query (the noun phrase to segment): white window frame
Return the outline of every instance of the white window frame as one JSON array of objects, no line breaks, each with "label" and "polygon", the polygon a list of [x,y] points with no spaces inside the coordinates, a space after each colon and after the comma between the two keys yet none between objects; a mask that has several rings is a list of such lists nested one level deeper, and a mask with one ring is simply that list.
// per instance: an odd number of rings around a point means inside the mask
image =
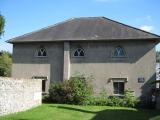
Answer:
[{"label": "white window frame", "polygon": [[[113,84],[113,91],[114,95],[121,96],[125,95],[124,94],[120,94],[119,85],[121,83],[123,83],[124,84],[124,88],[122,89],[124,89],[123,93],[125,90],[125,82],[121,81],[114,81]],[[114,83],[118,83],[118,93],[114,93]]]},{"label": "white window frame", "polygon": [[[113,57],[116,58],[126,58],[126,54],[125,49],[121,46],[116,46],[114,49],[113,53]],[[120,50],[123,51],[124,55],[120,55]],[[118,55],[115,55],[115,53],[116,51]],[[119,49],[119,50],[118,51],[118,49]]]},{"label": "white window frame", "polygon": [[124,96],[124,94],[115,94],[114,91],[114,82],[123,82],[124,84],[124,92],[125,90],[125,85],[128,81],[128,77],[121,77],[123,78],[119,77],[114,77],[116,78],[110,78],[108,81],[109,84],[111,81],[113,88],[113,95],[116,96]]},{"label": "white window frame", "polygon": [[[42,57],[42,58],[47,57],[47,51],[45,47],[43,46],[39,47],[36,51],[36,55],[34,56],[39,57],[41,58]],[[46,52],[46,56],[40,56],[37,54],[40,52]],[[45,51],[40,51],[43,49]],[[44,53],[40,53],[42,54]]]},{"label": "white window frame", "polygon": [[[83,48],[77,48],[78,49],[74,50],[73,57],[85,57],[85,52]],[[82,52],[83,52],[84,56],[80,56],[80,52]],[[75,56],[75,52],[78,52],[78,56]],[[80,49],[80,51],[78,50]]]}]

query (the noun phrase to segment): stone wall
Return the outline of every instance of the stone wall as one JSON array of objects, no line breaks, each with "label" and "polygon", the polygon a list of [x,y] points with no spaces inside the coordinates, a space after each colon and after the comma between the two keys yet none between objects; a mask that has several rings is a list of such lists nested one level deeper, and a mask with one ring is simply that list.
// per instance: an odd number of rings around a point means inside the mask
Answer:
[{"label": "stone wall", "polygon": [[42,94],[41,96],[42,91],[41,86],[42,88],[42,81],[38,79],[20,79],[8,78],[0,77],[0,116],[5,115],[11,113],[22,111],[29,109],[36,106],[41,105],[41,104]]}]

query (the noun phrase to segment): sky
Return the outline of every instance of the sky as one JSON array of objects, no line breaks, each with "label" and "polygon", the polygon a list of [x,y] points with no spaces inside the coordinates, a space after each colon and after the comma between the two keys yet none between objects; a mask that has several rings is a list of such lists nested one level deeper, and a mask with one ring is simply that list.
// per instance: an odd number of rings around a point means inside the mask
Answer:
[{"label": "sky", "polygon": [[[121,22],[128,25],[148,31],[156,34],[160,35],[160,0],[13,0],[0,0],[0,12],[5,18],[6,22],[5,27],[5,31],[4,35],[0,39],[0,50],[4,50],[12,52],[12,44],[6,43],[5,41],[10,39],[41,28],[46,27],[65,20],[76,17],[83,17],[104,16],[111,19]],[[156,47],[156,50],[160,50],[160,46],[159,43]]]}]

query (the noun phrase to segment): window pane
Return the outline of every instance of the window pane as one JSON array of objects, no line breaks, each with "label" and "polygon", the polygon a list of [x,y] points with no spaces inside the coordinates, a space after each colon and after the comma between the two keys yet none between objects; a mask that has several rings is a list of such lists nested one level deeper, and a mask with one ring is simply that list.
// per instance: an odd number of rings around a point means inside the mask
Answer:
[{"label": "window pane", "polygon": [[121,47],[116,47],[114,52],[114,56],[117,57],[124,57],[125,56],[125,52],[123,48]]},{"label": "window pane", "polygon": [[42,92],[46,92],[45,91],[46,80],[42,80]]},{"label": "window pane", "polygon": [[124,56],[124,52],[123,48],[119,48],[119,56]]},{"label": "window pane", "polygon": [[119,82],[119,94],[124,94],[124,82]]},{"label": "window pane", "polygon": [[78,56],[83,57],[84,55],[84,50],[81,48],[80,48],[76,49],[76,51],[74,52],[74,56],[80,57]]},{"label": "window pane", "polygon": [[80,56],[84,56],[84,52],[82,50],[80,53]]},{"label": "window pane", "polygon": [[36,55],[41,56],[47,56],[47,53],[45,48],[43,47],[42,47],[38,50],[38,54]]},{"label": "window pane", "polygon": [[114,82],[113,84],[114,90],[114,94],[124,94],[124,82]]},{"label": "window pane", "polygon": [[74,56],[78,56],[78,51],[75,51]]},{"label": "window pane", "polygon": [[118,94],[118,82],[114,82],[113,84],[114,90],[114,94]]},{"label": "window pane", "polygon": [[41,56],[41,52],[39,50],[38,52],[38,56]]},{"label": "window pane", "polygon": [[46,51],[43,51],[43,56],[46,56]]}]

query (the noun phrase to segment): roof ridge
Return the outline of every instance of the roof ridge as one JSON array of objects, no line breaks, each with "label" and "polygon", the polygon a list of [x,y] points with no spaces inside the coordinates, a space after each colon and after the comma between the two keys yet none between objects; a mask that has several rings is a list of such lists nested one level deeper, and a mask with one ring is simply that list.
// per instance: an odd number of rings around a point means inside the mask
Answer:
[{"label": "roof ridge", "polygon": [[103,18],[105,16],[93,16],[85,17],[81,16],[83,17],[74,17],[72,18],[79,19],[83,19],[96,18]]}]

